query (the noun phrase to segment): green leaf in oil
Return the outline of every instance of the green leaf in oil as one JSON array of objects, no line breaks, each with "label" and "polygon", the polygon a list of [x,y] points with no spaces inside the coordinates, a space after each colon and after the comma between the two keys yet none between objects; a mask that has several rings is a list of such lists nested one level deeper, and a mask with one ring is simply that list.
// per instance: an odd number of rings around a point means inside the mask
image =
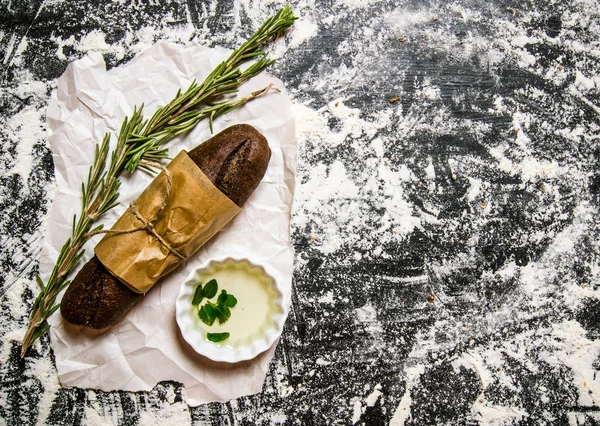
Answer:
[{"label": "green leaf in oil", "polygon": [[219,298],[217,300],[217,304],[222,306],[226,306],[229,308],[233,308],[236,304],[237,306],[237,300],[233,294],[229,294],[228,295],[227,290],[221,290],[221,294],[219,294]]},{"label": "green leaf in oil", "polygon": [[193,296],[192,305],[197,306],[195,305],[199,305],[203,298],[203,287],[201,283],[198,283]]},{"label": "green leaf in oil", "polygon": [[214,323],[216,317],[214,308],[209,304],[206,304],[200,308],[198,315],[201,320],[206,324],[210,326]]},{"label": "green leaf in oil", "polygon": [[223,332],[221,333],[207,333],[207,338],[209,341],[217,343],[225,340],[230,337],[230,333],[228,332]]},{"label": "green leaf in oil", "polygon": [[217,304],[221,305],[225,303],[226,300],[228,295],[226,290],[224,288],[219,295],[218,299],[217,300]]},{"label": "green leaf in oil", "polygon": [[231,315],[231,312],[228,307],[221,305],[213,305],[216,318],[218,319],[220,324],[227,322]]},{"label": "green leaf in oil", "polygon": [[208,298],[209,299],[213,298],[216,294],[218,290],[218,284],[216,280],[212,278],[209,282],[204,285],[203,293],[204,297]]},{"label": "green leaf in oil", "polygon": [[223,303],[224,306],[229,307],[235,307],[237,303],[237,299],[232,295],[231,294],[227,294],[226,300]]}]

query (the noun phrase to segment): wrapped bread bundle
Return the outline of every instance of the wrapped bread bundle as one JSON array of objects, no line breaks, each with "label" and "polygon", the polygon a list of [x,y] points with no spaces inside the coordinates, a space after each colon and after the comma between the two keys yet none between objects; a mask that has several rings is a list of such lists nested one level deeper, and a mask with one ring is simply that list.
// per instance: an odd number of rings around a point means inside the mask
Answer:
[{"label": "wrapped bread bundle", "polygon": [[233,125],[187,153],[183,150],[169,165],[166,171],[157,176],[149,186],[121,217],[95,248],[95,256],[82,268],[64,294],[61,304],[61,315],[70,323],[99,330],[110,327],[120,321],[130,309],[138,303],[149,289],[196,251],[238,213],[245,202],[256,188],[265,174],[271,154],[267,141],[256,129],[248,125]]}]

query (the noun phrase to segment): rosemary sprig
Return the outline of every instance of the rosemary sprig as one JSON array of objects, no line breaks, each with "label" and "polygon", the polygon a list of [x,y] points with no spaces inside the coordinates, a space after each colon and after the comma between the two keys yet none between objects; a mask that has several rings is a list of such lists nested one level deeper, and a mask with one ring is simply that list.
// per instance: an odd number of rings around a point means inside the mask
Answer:
[{"label": "rosemary sprig", "polygon": [[[118,204],[121,173],[125,170],[131,173],[140,168],[149,168],[149,164],[165,158],[168,154],[164,144],[176,136],[190,131],[203,119],[208,118],[211,128],[214,119],[244,105],[269,90],[270,85],[243,97],[223,100],[227,96],[237,92],[240,85],[260,73],[274,62],[262,49],[263,45],[285,32],[297,19],[288,5],[265,21],[255,33],[226,60],[219,64],[200,85],[194,80],[185,92],[178,91],[174,99],[155,112],[149,120],[144,120],[142,113],[144,107],[135,108],[130,118],[125,118],[120,130],[115,148],[111,153],[109,167],[106,169],[111,134],[106,134],[101,144],[97,146],[93,163],[90,168],[86,182],[82,184],[82,210],[80,215],[73,218],[71,237],[64,244],[47,283],[36,277],[41,290],[33,303],[29,324],[22,343],[21,357],[25,356],[29,347],[49,329],[48,319],[60,306],[56,301],[57,294],[71,283],[67,278],[79,263],[84,253],[83,247],[90,237],[102,230],[103,224],[93,226],[106,212]],[[239,66],[255,58],[254,63],[242,71]]]},{"label": "rosemary sprig", "polygon": [[[141,158],[158,157],[166,155],[166,150],[161,149],[162,145],[173,137],[191,130],[199,121],[207,117],[205,110],[198,109],[198,105],[204,105],[209,101],[214,101],[237,92],[240,85],[260,73],[274,62],[262,49],[263,45],[280,35],[292,25],[297,18],[290,7],[286,6],[265,21],[257,31],[225,60],[218,65],[200,85],[194,80],[183,94],[179,91],[171,102],[163,107],[158,109],[150,119],[144,125],[140,133],[136,132],[131,135],[130,143],[138,144],[138,149],[125,165],[126,169],[131,172],[136,169]],[[220,106],[216,105],[217,109],[211,111],[209,117],[211,132],[213,119],[242,105],[246,102],[236,104],[232,109],[233,104]],[[253,59],[258,59],[242,72],[239,66]]]}]

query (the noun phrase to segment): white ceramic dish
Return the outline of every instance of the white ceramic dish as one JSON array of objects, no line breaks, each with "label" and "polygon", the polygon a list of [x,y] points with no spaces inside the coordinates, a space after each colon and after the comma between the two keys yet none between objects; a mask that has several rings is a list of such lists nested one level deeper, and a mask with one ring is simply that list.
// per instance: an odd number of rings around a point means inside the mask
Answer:
[{"label": "white ceramic dish", "polygon": [[[236,259],[229,257],[208,261],[194,270],[181,286],[176,302],[176,319],[184,339],[198,353],[214,361],[234,363],[251,359],[270,348],[281,334],[285,320],[285,304],[283,294],[276,280],[261,266],[254,263],[247,259]],[[218,294],[224,288],[238,299],[237,305],[231,309],[231,317],[225,324],[219,324],[217,320],[212,326],[205,325],[198,317],[198,307],[191,304],[196,286],[200,283],[205,284],[210,278],[216,278],[219,285]],[[232,333],[230,339],[217,343],[211,342],[206,338],[207,332],[216,333],[225,331]],[[210,300],[216,301],[216,296]]]}]

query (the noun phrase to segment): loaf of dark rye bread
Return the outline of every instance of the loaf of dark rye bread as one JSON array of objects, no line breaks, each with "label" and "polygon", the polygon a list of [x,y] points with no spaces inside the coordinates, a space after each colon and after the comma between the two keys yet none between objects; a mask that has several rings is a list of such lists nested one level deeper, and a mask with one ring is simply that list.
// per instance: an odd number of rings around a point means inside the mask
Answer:
[{"label": "loaf of dark rye bread", "polygon": [[[241,207],[256,188],[266,172],[271,153],[266,138],[251,126],[242,124],[231,126],[190,151],[188,155],[218,189],[237,205]],[[95,329],[104,329],[113,325],[120,321],[130,309],[134,307],[144,296],[131,290],[111,274],[98,259],[95,255],[80,271],[67,289],[62,299],[60,310],[63,318],[70,323]]]}]

